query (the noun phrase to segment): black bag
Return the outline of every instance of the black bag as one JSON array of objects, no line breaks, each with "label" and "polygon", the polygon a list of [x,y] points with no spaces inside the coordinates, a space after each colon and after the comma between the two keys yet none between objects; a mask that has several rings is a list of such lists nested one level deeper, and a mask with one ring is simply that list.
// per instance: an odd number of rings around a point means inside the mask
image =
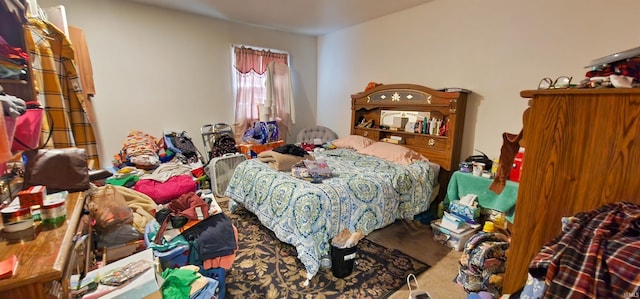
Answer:
[{"label": "black bag", "polygon": [[474,155],[470,156],[465,159],[465,162],[477,162],[484,163],[485,165],[485,170],[491,170],[492,168],[493,161],[484,153],[476,149],[477,152],[482,153],[479,155]]}]

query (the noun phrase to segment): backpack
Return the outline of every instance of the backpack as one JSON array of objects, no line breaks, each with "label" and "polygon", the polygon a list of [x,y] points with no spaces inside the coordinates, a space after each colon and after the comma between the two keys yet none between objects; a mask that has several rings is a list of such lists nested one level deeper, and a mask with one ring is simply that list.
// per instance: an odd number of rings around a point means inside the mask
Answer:
[{"label": "backpack", "polygon": [[459,262],[460,266],[458,275],[456,277],[455,281],[463,287],[467,293],[485,291],[491,293],[497,298],[502,295],[502,284],[504,273],[506,270],[506,254],[510,244],[507,236],[499,232],[485,232],[481,231],[470,238],[465,244],[463,252]]},{"label": "backpack", "polygon": [[184,130],[180,133],[172,132],[166,132],[164,135],[165,142],[167,149],[168,149],[176,153],[177,158],[184,164],[194,163],[201,162],[200,154],[192,140]]},{"label": "backpack", "polygon": [[236,142],[233,136],[228,134],[223,134],[218,138],[216,139],[212,146],[211,153],[211,158],[220,157],[228,153],[234,153],[238,152],[236,145]]}]

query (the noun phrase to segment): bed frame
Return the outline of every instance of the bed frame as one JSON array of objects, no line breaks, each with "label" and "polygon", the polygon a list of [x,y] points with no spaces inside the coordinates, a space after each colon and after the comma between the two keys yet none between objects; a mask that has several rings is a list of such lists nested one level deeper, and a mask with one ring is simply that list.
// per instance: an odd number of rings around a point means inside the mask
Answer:
[{"label": "bed frame", "polygon": [[[438,197],[435,204],[443,200],[446,193],[449,180],[453,171],[459,168],[461,148],[467,99],[467,92],[445,92],[414,84],[384,84],[369,90],[351,95],[352,103],[351,107],[352,111],[351,134],[364,136],[378,141],[393,136],[400,136],[405,141],[403,145],[423,155],[433,162],[441,166],[438,181],[440,185]],[[407,132],[402,129],[396,130],[392,128],[381,127],[381,116],[387,121],[383,124],[388,124],[389,119],[411,115],[422,115],[426,113],[432,117],[443,119],[448,123],[448,129],[444,135],[435,135],[411,132]],[[373,119],[372,126],[364,127],[360,124]]]}]

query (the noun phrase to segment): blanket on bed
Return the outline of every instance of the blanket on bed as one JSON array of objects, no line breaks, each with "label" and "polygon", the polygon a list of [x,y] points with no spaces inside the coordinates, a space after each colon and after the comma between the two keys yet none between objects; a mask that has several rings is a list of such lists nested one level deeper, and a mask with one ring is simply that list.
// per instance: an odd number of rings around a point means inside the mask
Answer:
[{"label": "blanket on bed", "polygon": [[255,214],[266,227],[273,231],[280,240],[295,246],[300,260],[305,266],[309,280],[319,271],[320,258],[329,253],[330,239],[346,228],[352,231],[361,230],[366,235],[377,229],[388,225],[401,218],[410,219],[429,208],[435,172],[425,160],[405,166],[379,159],[371,156],[361,155],[352,150],[337,149],[317,154],[316,160],[325,161],[332,170],[332,177],[324,180],[321,184],[314,184],[291,176],[290,172],[275,171],[268,165],[256,159],[248,160],[239,164],[235,170],[225,194],[230,198],[229,206],[232,212],[240,205]]}]

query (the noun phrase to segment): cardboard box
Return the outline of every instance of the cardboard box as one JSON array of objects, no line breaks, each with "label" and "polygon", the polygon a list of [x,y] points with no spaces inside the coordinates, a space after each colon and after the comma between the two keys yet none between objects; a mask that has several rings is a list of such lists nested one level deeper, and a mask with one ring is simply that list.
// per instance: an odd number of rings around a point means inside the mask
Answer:
[{"label": "cardboard box", "polygon": [[135,240],[127,243],[109,247],[104,248],[106,251],[107,262],[112,263],[116,261],[142,251],[146,249],[146,245],[144,240]]},{"label": "cardboard box", "polygon": [[21,208],[29,208],[36,205],[43,207],[44,200],[47,195],[46,186],[40,185],[32,186],[22,191],[18,192],[18,196]]},{"label": "cardboard box", "polygon": [[473,207],[465,205],[460,203],[459,200],[455,200],[449,204],[449,212],[456,215],[461,217],[468,221],[469,220],[477,220],[480,216],[480,208],[478,207]]},{"label": "cardboard box", "polygon": [[238,145],[239,151],[243,154],[249,159],[255,158],[261,152],[273,149],[280,146],[285,145],[285,142],[281,140],[277,141],[263,144],[249,144],[245,143]]}]

